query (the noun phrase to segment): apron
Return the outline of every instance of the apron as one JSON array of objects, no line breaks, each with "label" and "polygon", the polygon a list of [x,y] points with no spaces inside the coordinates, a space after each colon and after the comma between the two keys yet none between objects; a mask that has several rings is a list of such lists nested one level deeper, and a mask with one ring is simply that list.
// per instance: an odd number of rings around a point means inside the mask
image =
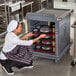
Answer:
[{"label": "apron", "polygon": [[33,57],[32,54],[33,51],[32,46],[26,46],[22,45],[18,45],[10,52],[4,53],[3,51],[4,54],[8,59],[20,62],[30,64]]}]

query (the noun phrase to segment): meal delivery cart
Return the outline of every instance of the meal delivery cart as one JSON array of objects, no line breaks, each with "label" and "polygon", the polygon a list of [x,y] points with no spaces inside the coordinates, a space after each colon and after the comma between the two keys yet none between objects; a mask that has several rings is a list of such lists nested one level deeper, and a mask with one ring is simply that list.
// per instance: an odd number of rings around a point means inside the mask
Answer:
[{"label": "meal delivery cart", "polygon": [[37,37],[38,36],[42,33],[46,33],[47,37],[44,38],[37,42],[33,45],[34,50],[33,55],[36,56],[45,58],[54,59],[56,63],[57,62],[59,61],[57,60],[61,60],[60,59],[70,48],[70,17],[72,10],[66,9],[49,9],[45,8],[43,9],[42,9],[34,13],[28,13],[26,14],[26,18],[28,22],[28,32],[33,31],[35,35],[33,38]]}]

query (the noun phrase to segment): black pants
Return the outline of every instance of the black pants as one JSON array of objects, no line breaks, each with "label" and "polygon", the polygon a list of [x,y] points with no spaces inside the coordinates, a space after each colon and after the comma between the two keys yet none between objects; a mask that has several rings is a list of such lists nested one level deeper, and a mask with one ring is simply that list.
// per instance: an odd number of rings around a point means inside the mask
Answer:
[{"label": "black pants", "polygon": [[27,66],[31,66],[33,62],[32,63],[32,60],[30,64],[27,64],[20,62],[8,59],[6,60],[0,60],[0,62],[2,66],[6,66],[10,68],[15,67],[21,68],[22,67]]}]

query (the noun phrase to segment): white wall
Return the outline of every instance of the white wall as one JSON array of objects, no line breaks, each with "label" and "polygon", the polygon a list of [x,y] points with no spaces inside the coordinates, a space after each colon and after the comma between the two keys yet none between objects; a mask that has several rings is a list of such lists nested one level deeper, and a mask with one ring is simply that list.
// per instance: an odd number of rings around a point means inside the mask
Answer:
[{"label": "white wall", "polygon": [[[76,0],[66,0],[69,2],[75,2]],[[57,1],[62,2],[62,0],[54,0]]]},{"label": "white wall", "polygon": [[[69,2],[61,2],[61,0],[59,1],[60,0],[55,0],[54,4],[54,8],[67,9],[74,9],[74,13],[72,14],[71,21],[71,26],[76,19],[76,2],[75,4],[74,0],[73,1],[72,3],[72,0],[69,0]],[[74,34],[74,29],[72,28],[71,27],[70,25],[70,32],[71,30],[70,36],[73,40],[74,37],[73,32]],[[71,1],[71,2],[70,3],[70,1]]]},{"label": "white wall", "polygon": [[75,0],[67,0],[70,2],[75,2]]}]

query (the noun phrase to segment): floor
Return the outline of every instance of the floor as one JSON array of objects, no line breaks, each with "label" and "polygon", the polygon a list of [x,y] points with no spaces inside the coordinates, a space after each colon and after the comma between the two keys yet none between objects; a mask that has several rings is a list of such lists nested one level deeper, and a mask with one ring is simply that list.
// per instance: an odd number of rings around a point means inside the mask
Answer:
[{"label": "floor", "polygon": [[[76,67],[74,67],[74,68],[70,66],[71,60],[71,56],[68,55],[70,54],[66,54],[58,63],[54,63],[54,61],[52,60],[41,58],[35,58],[34,61],[34,65],[33,63],[34,67],[33,69],[28,69],[20,70],[16,68],[13,68],[13,69],[15,73],[16,74],[12,76],[76,76]],[[1,76],[8,76],[2,69],[0,72],[1,72],[0,75]]]},{"label": "floor", "polygon": [[[73,53],[73,44],[70,50],[70,53],[69,54],[65,54],[58,63],[55,63],[54,60],[47,59],[43,58],[39,58],[35,57],[34,60],[34,65],[33,63],[34,67],[33,69],[28,69],[20,70],[16,68],[13,68],[13,69],[15,73],[16,74],[12,76],[76,76],[76,67],[71,67],[70,62],[71,64]],[[0,66],[0,76],[8,76],[1,68]],[[71,21],[71,25],[74,21],[76,16],[74,15],[76,14],[72,14]],[[73,30],[71,27],[71,37],[73,40]],[[56,8],[56,5],[55,6]]]}]

